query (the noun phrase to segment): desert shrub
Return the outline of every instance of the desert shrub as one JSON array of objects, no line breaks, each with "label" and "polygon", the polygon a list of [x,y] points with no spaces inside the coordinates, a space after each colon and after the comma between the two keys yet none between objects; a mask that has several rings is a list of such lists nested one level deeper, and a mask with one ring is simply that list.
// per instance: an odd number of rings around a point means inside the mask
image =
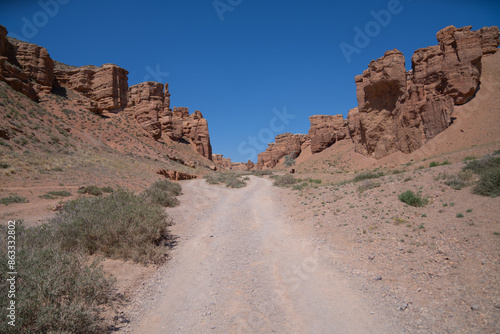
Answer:
[{"label": "desert shrub", "polygon": [[114,189],[112,187],[108,186],[104,187],[102,187],[101,190],[103,193],[110,193],[114,192]]},{"label": "desert shrub", "polygon": [[98,186],[92,185],[91,186],[87,186],[82,188],[78,190],[78,193],[83,194],[88,194],[96,196],[99,196],[103,194],[103,191]]},{"label": "desert shrub", "polygon": [[401,200],[401,201],[409,205],[417,207],[421,207],[427,204],[428,203],[428,199],[427,198],[423,198],[419,195],[410,190],[407,191],[402,193],[397,197]]},{"label": "desert shrub", "polygon": [[286,187],[294,184],[298,181],[291,175],[284,175],[280,176],[276,176],[276,177],[274,180],[273,185],[275,186]]},{"label": "desert shrub", "polygon": [[[16,332],[23,333],[103,333],[105,329],[98,313],[100,305],[107,301],[114,280],[105,275],[98,260],[90,262],[87,255],[75,253],[69,253],[60,249],[54,242],[53,230],[44,225],[38,227],[26,228],[21,224],[16,226],[16,261],[19,265],[15,267],[17,271],[16,282]],[[0,332],[5,333],[11,332],[11,326],[7,324],[7,312],[6,307],[8,300],[7,270],[1,270],[0,275],[0,290],[6,293],[0,294],[0,315],[3,320],[0,324]],[[7,268],[7,247],[1,247],[0,252],[0,264],[1,268]],[[7,245],[7,226],[0,226],[0,244]]]},{"label": "desert shrub", "polygon": [[303,183],[293,185],[292,189],[294,190],[298,190],[300,191],[307,187],[309,185],[308,182],[301,182]]},{"label": "desert shrub", "polygon": [[473,188],[473,192],[480,195],[494,197],[500,196],[500,167],[492,168],[487,171],[481,174],[480,178],[475,187]]},{"label": "desert shrub", "polygon": [[370,179],[371,180],[365,180],[357,187],[357,191],[362,193],[363,192],[367,190],[372,189],[378,187],[382,186],[381,185],[380,183]]},{"label": "desert shrub", "polygon": [[48,191],[47,194],[58,197],[67,197],[71,196],[71,193],[67,191]]},{"label": "desert shrub", "polygon": [[322,180],[318,179],[314,179],[310,178],[308,181],[311,183],[321,184],[322,182]]},{"label": "desert shrub", "polygon": [[468,162],[463,168],[464,171],[469,170],[473,172],[473,173],[480,174],[490,169],[500,167],[500,157],[488,155],[478,160],[473,160]]},{"label": "desert shrub", "polygon": [[223,183],[227,186],[225,187],[237,188],[241,188],[246,186],[246,183],[242,180],[241,180],[239,176],[233,173],[215,173],[206,177],[206,181],[210,184],[218,184]]},{"label": "desert shrub", "polygon": [[0,162],[0,168],[5,169],[9,168],[10,166],[9,164],[4,162]]},{"label": "desert shrub", "polygon": [[284,165],[288,167],[292,167],[291,166],[296,164],[295,158],[296,156],[296,154],[294,153],[291,154],[284,157]]},{"label": "desert shrub", "polygon": [[270,170],[252,170],[251,173],[256,176],[272,175],[274,173]]},{"label": "desert shrub", "polygon": [[353,180],[354,182],[358,182],[363,180],[370,179],[380,178],[380,177],[384,176],[384,172],[380,172],[366,171],[355,176]]},{"label": "desert shrub", "polygon": [[108,196],[94,198],[84,197],[68,202],[58,214],[48,222],[55,228],[56,239],[61,243],[62,249],[69,251],[81,250],[89,254],[99,254],[114,258],[131,259],[136,262],[147,263],[162,263],[166,257],[166,248],[161,246],[167,235],[167,227],[171,224],[163,208],[147,200],[143,197],[124,190],[117,190]]},{"label": "desert shrub", "polygon": [[0,199],[0,203],[6,205],[17,203],[26,203],[28,202],[26,198],[15,195],[11,195],[8,197],[2,198]]},{"label": "desert shrub", "polygon": [[180,185],[172,182],[168,180],[159,180],[154,183],[142,193],[143,197],[155,204],[157,204],[166,207],[174,207],[179,205],[179,200],[175,197],[181,194],[182,189]]}]

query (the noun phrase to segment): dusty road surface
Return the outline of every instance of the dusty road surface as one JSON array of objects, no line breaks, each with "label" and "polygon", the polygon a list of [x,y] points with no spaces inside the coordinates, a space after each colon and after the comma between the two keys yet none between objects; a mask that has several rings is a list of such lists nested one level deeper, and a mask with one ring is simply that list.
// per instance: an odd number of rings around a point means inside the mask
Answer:
[{"label": "dusty road surface", "polygon": [[310,240],[297,229],[287,225],[284,209],[277,202],[271,180],[252,177],[246,188],[232,189],[207,184],[204,180],[196,180],[183,183],[182,206],[169,211],[176,223],[172,232],[179,237],[177,246],[172,252],[172,259],[160,271],[161,275],[152,283],[153,299],[139,301],[137,312],[126,331],[138,333],[401,333],[394,322],[384,317],[380,309],[332,266],[327,264],[321,243]]}]

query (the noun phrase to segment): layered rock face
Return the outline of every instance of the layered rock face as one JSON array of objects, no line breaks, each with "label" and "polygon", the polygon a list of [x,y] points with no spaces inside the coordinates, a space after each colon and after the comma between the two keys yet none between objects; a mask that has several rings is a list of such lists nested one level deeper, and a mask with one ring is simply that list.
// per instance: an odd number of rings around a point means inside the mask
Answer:
[{"label": "layered rock face", "polygon": [[457,28],[450,26],[436,33],[439,45],[417,50],[412,57],[412,71],[407,73],[405,69],[405,60],[403,54],[396,50],[386,52],[383,57],[371,62],[368,69],[355,78],[357,90],[358,108],[349,112],[348,119],[350,133],[357,152],[378,159],[397,151],[410,153],[422,146],[425,142],[444,130],[450,125],[454,105],[464,104],[473,98],[478,88],[481,72],[481,59],[484,54],[496,52],[499,42],[499,31],[497,27],[484,28],[477,31],[470,31],[471,27]]},{"label": "layered rock face", "polygon": [[308,135],[311,141],[311,149],[312,153],[319,153],[339,140],[350,138],[347,120],[343,119],[343,115],[314,115],[309,117],[311,125]]},{"label": "layered rock face", "polygon": [[308,140],[308,136],[303,134],[297,134],[286,133],[275,136],[275,142],[268,144],[266,151],[258,154],[258,161],[255,167],[258,170],[266,168],[273,168],[278,164],[279,160],[286,156],[291,154],[298,155],[301,153],[303,144]]},{"label": "layered rock face", "polygon": [[15,90],[27,96],[34,101],[38,101],[38,96],[34,86],[30,79],[32,79],[28,74],[24,72],[22,67],[16,56],[17,51],[17,47],[8,40],[7,35],[7,29],[0,25],[0,80],[5,82]]},{"label": "layered rock face", "polygon": [[78,67],[57,67],[55,70],[55,75],[60,86],[74,90],[80,93],[90,99],[90,103],[87,107],[93,112],[100,114],[106,111],[111,112],[116,112],[122,110],[127,106],[128,84],[128,71],[113,64],[105,64],[99,67],[93,65]]},{"label": "layered rock face", "polygon": [[208,128],[208,123],[199,110],[190,115],[188,108],[182,107],[174,107],[174,110],[170,109],[170,96],[168,84],[163,85],[156,82],[145,82],[130,87],[128,95],[128,104],[125,110],[128,114],[133,116],[147,134],[156,139],[167,137],[172,140],[179,141],[184,137],[190,140],[195,146],[197,151],[206,158],[212,160],[212,151]]},{"label": "layered rock face", "polygon": [[162,132],[161,124],[159,120],[159,115],[163,112],[164,106],[164,87],[162,84],[154,82],[145,82],[129,87],[128,102],[126,112],[132,115],[145,131],[154,138],[157,139],[161,138]]},{"label": "layered rock face", "polygon": [[15,56],[18,63],[21,67],[23,72],[34,82],[33,88],[37,94],[49,94],[55,84],[54,67],[54,62],[50,57],[46,49],[37,45],[25,42],[18,41],[14,39],[10,39],[11,44],[15,47]]}]

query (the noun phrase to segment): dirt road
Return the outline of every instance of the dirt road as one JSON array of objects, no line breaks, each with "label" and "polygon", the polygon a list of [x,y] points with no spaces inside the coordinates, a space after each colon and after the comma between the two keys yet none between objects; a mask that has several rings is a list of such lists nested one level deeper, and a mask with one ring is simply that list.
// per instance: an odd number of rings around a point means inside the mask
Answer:
[{"label": "dirt road", "polygon": [[141,302],[141,308],[136,318],[132,320],[129,330],[135,333],[384,333],[399,332],[392,321],[387,321],[366,297],[332,266],[327,264],[328,250],[321,248],[321,242],[310,240],[297,229],[286,222],[284,209],[275,198],[276,190],[268,179],[252,177],[246,188],[233,189],[209,185],[203,180],[196,180],[183,183],[183,194],[180,198],[182,206],[169,211],[176,223],[172,232],[179,236],[178,244],[172,253],[172,260],[167,263],[160,278],[155,281],[155,300]]}]

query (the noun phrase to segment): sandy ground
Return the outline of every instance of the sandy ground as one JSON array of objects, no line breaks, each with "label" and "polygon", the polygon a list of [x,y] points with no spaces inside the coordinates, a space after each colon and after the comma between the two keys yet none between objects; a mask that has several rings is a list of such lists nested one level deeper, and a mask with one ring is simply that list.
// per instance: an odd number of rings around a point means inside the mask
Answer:
[{"label": "sandy ground", "polygon": [[137,293],[130,310],[124,313],[132,322],[123,326],[122,332],[147,333],[405,333],[397,323],[394,316],[397,312],[369,294],[343,273],[330,260],[332,256],[321,240],[313,239],[299,226],[290,223],[287,217],[288,208],[277,200],[277,190],[268,179],[252,177],[246,188],[232,189],[209,185],[203,180],[183,182],[183,194],[180,198],[182,206],[168,211],[177,223],[172,232],[178,236],[178,245],[172,252],[172,259]]}]

